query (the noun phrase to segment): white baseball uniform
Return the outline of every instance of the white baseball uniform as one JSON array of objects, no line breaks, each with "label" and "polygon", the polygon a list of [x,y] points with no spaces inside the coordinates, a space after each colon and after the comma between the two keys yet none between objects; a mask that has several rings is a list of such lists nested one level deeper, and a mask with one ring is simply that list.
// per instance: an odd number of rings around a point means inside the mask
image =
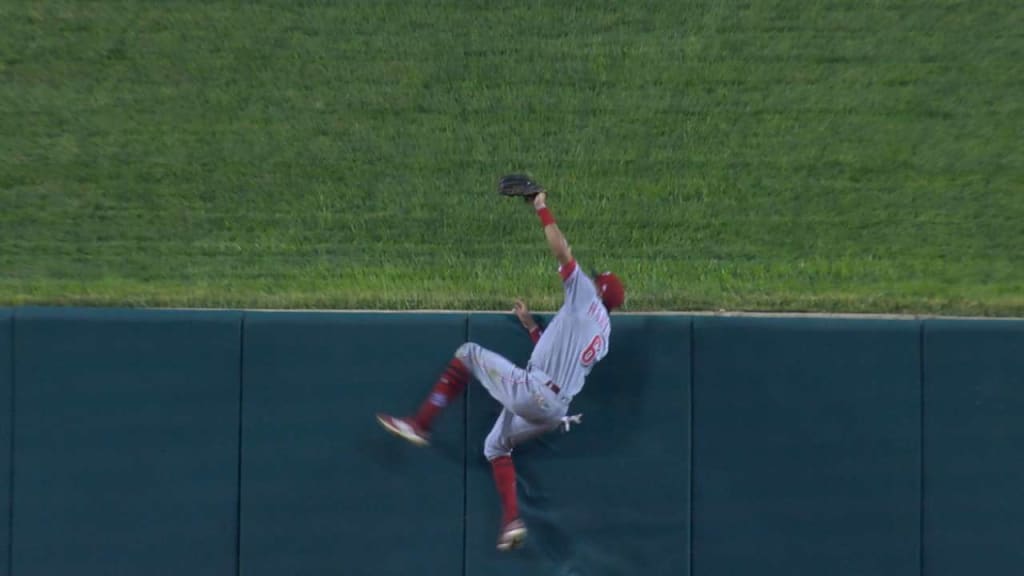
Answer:
[{"label": "white baseball uniform", "polygon": [[580,392],[592,368],[608,353],[610,341],[610,319],[593,282],[579,267],[574,260],[559,269],[565,288],[565,301],[536,344],[526,369],[520,368],[499,354],[472,343],[463,344],[455,354],[471,371],[473,375],[504,408],[485,442],[484,454],[489,460],[510,454],[515,445],[558,428],[567,412],[572,398]]}]

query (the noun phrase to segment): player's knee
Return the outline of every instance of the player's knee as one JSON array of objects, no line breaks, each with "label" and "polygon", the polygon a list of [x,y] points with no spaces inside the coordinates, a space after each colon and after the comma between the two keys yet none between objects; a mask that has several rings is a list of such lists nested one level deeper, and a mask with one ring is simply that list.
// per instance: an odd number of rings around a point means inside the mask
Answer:
[{"label": "player's knee", "polygon": [[479,349],[479,345],[471,342],[467,342],[459,346],[455,353],[455,357],[468,366],[472,363],[472,360],[476,353]]},{"label": "player's knee", "polygon": [[512,452],[511,449],[503,448],[499,446],[493,446],[487,443],[484,450],[484,456],[488,461],[492,461],[497,458],[504,456],[510,456]]},{"label": "player's knee", "polygon": [[499,434],[492,431],[487,437],[484,444],[484,456],[490,461],[502,456],[507,456],[511,454],[512,450],[511,442],[504,438]]}]

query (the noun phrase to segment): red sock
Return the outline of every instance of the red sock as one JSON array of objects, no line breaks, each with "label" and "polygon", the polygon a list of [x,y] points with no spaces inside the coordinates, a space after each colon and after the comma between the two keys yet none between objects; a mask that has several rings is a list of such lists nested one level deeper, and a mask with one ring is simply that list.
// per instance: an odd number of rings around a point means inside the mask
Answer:
[{"label": "red sock", "polygon": [[491,463],[496,487],[501,501],[503,518],[502,527],[520,516],[518,512],[514,465],[511,456],[502,456],[492,460]]},{"label": "red sock", "polygon": [[465,365],[457,358],[453,358],[434,386],[430,394],[420,407],[414,419],[417,425],[425,430],[429,430],[433,421],[443,408],[454,398],[463,392],[469,380],[470,374]]}]

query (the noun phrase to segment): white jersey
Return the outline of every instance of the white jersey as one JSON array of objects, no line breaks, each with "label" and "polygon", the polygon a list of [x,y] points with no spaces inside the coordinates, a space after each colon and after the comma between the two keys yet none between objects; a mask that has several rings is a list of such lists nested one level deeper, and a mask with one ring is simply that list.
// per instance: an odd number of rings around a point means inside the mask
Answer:
[{"label": "white jersey", "polygon": [[581,270],[574,260],[559,269],[565,288],[565,302],[544,331],[534,349],[529,361],[529,367],[543,372],[560,388],[563,395],[571,398],[582,390],[586,378],[596,363],[606,356],[610,343],[610,319],[607,311],[600,299],[593,281]]}]

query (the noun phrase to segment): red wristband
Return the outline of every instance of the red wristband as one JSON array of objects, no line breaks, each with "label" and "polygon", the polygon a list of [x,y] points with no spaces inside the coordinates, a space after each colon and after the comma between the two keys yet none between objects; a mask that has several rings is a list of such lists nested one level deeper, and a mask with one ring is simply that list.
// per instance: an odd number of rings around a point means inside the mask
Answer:
[{"label": "red wristband", "polygon": [[555,224],[555,220],[549,209],[545,206],[538,209],[537,212],[543,226],[545,227],[552,224]]}]

